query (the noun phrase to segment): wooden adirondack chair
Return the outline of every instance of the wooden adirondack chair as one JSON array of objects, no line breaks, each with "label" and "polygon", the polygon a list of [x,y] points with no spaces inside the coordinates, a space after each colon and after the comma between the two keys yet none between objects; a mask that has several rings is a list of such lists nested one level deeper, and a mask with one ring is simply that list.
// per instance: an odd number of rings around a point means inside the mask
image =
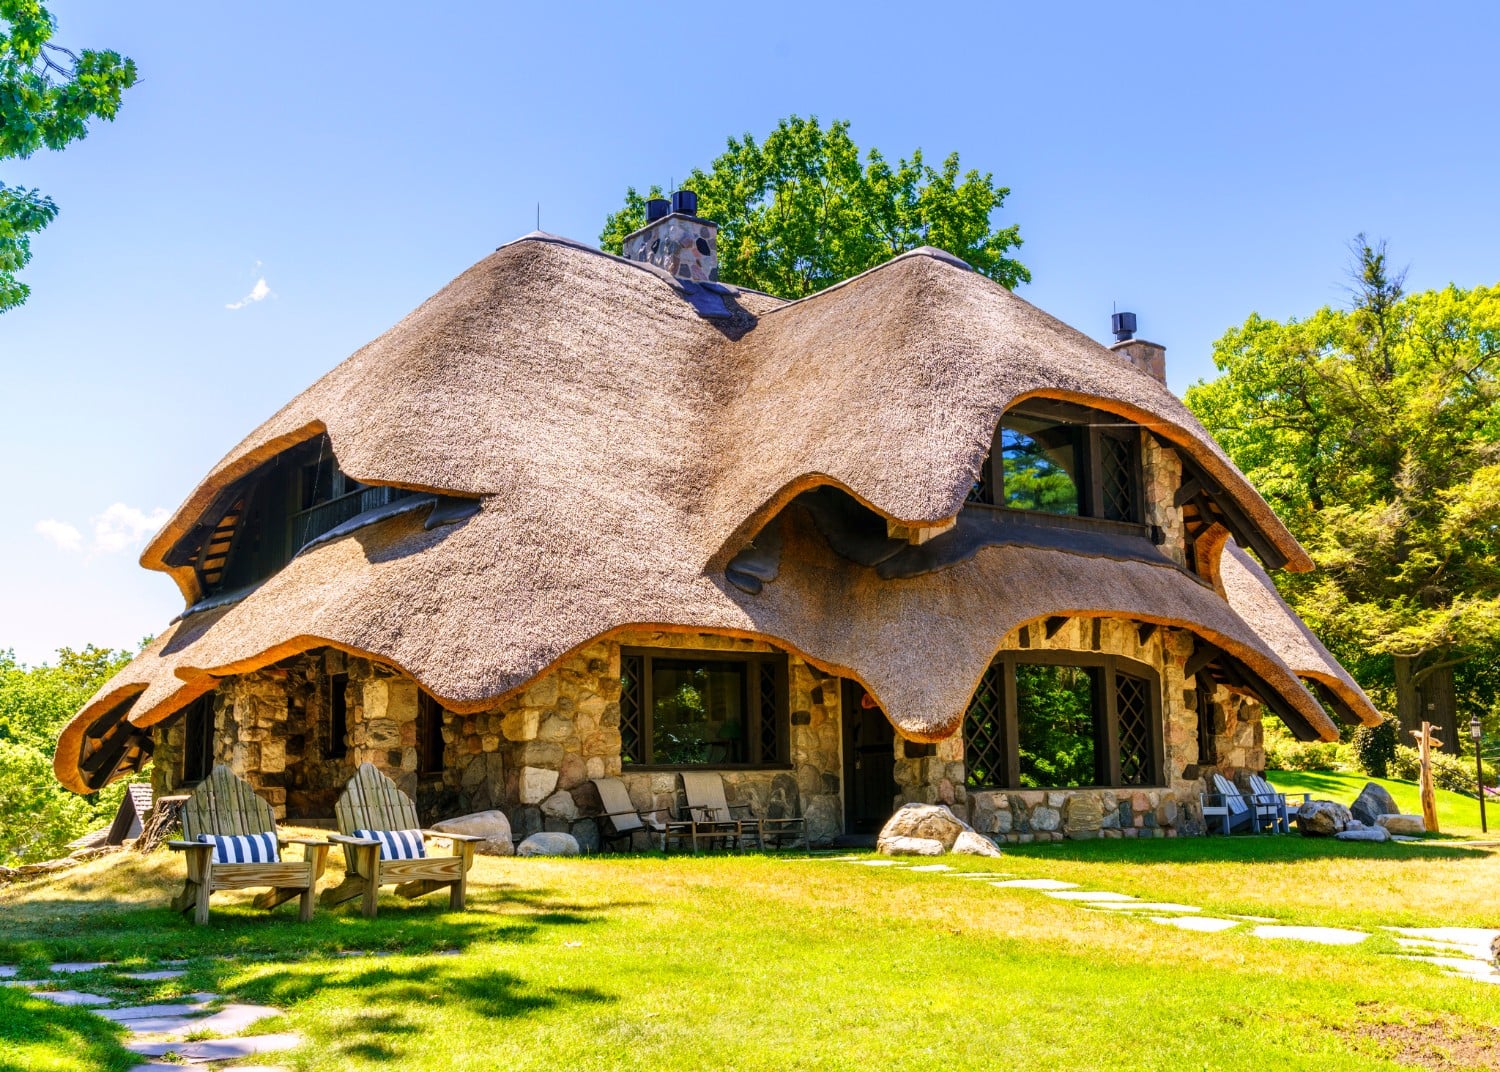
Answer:
[{"label": "wooden adirondack chair", "polygon": [[1213,777],[1217,792],[1200,794],[1200,804],[1204,820],[1221,819],[1223,833],[1227,835],[1240,828],[1253,825],[1257,820],[1250,804],[1235,785],[1216,772]]},{"label": "wooden adirondack chair", "polygon": [[[1289,803],[1287,794],[1279,792],[1261,776],[1252,774],[1250,778],[1251,788],[1250,801],[1256,812],[1256,828],[1263,828],[1267,821],[1270,821],[1273,832],[1288,833],[1290,812],[1300,804]],[[1310,799],[1310,794],[1301,794],[1303,803]]]},{"label": "wooden adirondack chair", "polygon": [[[181,818],[185,840],[168,842],[171,849],[185,853],[187,876],[183,890],[172,902],[173,909],[182,912],[193,911],[195,924],[209,921],[209,897],[214,890],[271,887],[253,900],[256,907],[271,909],[294,897],[301,897],[299,917],[304,923],[313,917],[315,887],[324,870],[329,843],[312,838],[287,838],[278,834],[271,806],[256,795],[252,787],[221,763],[183,805]],[[258,863],[212,863],[213,845],[199,840],[200,835],[254,835],[269,833],[275,836],[279,846],[302,844],[305,859]]]},{"label": "wooden adirondack chair", "polygon": [[355,830],[380,831],[419,830],[420,826],[413,801],[371,763],[362,763],[336,803],[335,814],[340,833],[330,838],[344,850],[346,876],[338,886],[325,890],[320,898],[324,905],[336,905],[360,896],[365,917],[376,917],[379,886],[396,884],[396,894],[412,899],[447,887],[450,891],[450,907],[456,911],[465,908],[467,873],[473,862],[475,836],[420,830],[422,837],[449,841],[451,855],[406,859],[381,859],[379,841],[351,836]]}]

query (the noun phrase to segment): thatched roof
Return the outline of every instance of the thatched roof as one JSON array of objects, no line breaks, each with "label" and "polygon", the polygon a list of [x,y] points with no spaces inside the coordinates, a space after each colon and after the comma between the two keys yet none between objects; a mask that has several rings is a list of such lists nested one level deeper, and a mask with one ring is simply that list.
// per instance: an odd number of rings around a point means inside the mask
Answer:
[{"label": "thatched roof", "polygon": [[999,639],[1018,622],[1050,614],[1121,614],[1196,629],[1271,681],[1321,734],[1332,729],[1285,664],[1214,592],[1165,564],[1123,563],[1039,548],[989,547],[962,564],[920,577],[890,581],[836,558],[812,535],[759,596],[726,585],[722,566],[803,488],[832,483],[894,522],[936,524],[957,514],[1003,410],[1033,394],[1085,402],[1136,420],[1176,444],[1211,476],[1294,567],[1309,564],[1299,546],[1183,405],[1152,377],[937,250],[916,251],[798,303],[738,291],[735,319],[705,320],[662,273],[540,234],[498,249],[316,383],[225,456],[144,551],[143,565],[172,572],[190,603],[200,596],[193,570],[163,560],[228,485],[284,449],[326,431],[343,470],[361,481],[480,497],[481,512],[460,524],[425,531],[420,513],[391,518],[306,552],[238,604],[191,615],[171,627],[87,705],[59,742],[57,774],[75,786],[78,741],[90,720],[137,692],[128,721],[148,727],[231,675],[328,643],[399,665],[455,710],[488,705],[594,637],[632,625],[737,631],[773,639],[870,686],[903,733],[925,739],[950,733]]},{"label": "thatched roof", "polygon": [[1219,562],[1218,579],[1228,604],[1266,643],[1278,656],[1302,678],[1315,682],[1327,691],[1325,698],[1347,719],[1370,725],[1378,724],[1382,716],[1360,687],[1283,599],[1265,570],[1248,554],[1231,540],[1227,542]]}]

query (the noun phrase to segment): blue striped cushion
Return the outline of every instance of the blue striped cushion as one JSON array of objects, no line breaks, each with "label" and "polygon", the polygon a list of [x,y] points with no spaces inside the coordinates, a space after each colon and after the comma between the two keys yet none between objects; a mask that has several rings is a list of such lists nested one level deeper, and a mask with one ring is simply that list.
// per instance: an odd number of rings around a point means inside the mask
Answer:
[{"label": "blue striped cushion", "polygon": [[278,843],[274,833],[263,833],[254,835],[224,836],[206,834],[200,835],[199,842],[213,844],[212,863],[266,863],[279,861]]},{"label": "blue striped cushion", "polygon": [[425,848],[420,830],[394,830],[390,831],[370,830],[354,830],[351,835],[358,838],[378,841],[380,848],[380,859],[385,860],[400,860],[426,858]]}]

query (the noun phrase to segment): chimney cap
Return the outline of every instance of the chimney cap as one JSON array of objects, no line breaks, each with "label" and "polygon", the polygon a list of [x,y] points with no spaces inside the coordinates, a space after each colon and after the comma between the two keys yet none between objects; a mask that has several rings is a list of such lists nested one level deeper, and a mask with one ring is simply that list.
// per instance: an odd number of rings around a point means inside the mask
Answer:
[{"label": "chimney cap", "polygon": [[1135,335],[1137,328],[1137,318],[1134,312],[1114,312],[1111,318],[1111,330],[1115,337],[1117,342],[1123,342],[1131,340]]},{"label": "chimney cap", "polygon": [[671,212],[692,216],[696,216],[698,210],[697,195],[694,191],[684,188],[671,193]]},{"label": "chimney cap", "polygon": [[646,222],[652,222],[665,216],[671,211],[671,203],[665,198],[649,198],[646,203]]}]

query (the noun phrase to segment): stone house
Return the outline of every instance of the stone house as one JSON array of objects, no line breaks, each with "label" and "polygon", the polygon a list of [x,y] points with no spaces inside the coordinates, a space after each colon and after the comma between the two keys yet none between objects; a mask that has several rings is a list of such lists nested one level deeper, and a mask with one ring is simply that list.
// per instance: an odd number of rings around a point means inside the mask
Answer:
[{"label": "stone house", "polygon": [[173,577],[185,611],[84,707],[61,735],[54,766],[63,784],[85,793],[149,764],[157,793],[179,790],[226,761],[289,818],[324,818],[358,763],[372,761],[415,797],[425,818],[501,807],[519,833],[564,829],[595,845],[600,806],[590,778],[620,776],[640,808],[675,808],[681,769],[721,770],[731,798],[763,816],[804,815],[815,840],[872,832],[903,801],[947,802],[984,832],[1011,839],[1200,833],[1199,794],[1213,770],[1237,776],[1263,768],[1262,717],[1280,717],[1301,739],[1335,738],[1334,718],[1372,723],[1379,717],[1354,682],[1277,596],[1265,570],[1312,568],[1306,553],[1164,382],[1164,350],[1130,334],[1106,349],[935,248],[919,249],[794,303],[716,282],[715,229],[685,192],[659,204],[619,257],[538,232],[499,248],[289,403],[218,463],[143,552],[142,565]]}]

